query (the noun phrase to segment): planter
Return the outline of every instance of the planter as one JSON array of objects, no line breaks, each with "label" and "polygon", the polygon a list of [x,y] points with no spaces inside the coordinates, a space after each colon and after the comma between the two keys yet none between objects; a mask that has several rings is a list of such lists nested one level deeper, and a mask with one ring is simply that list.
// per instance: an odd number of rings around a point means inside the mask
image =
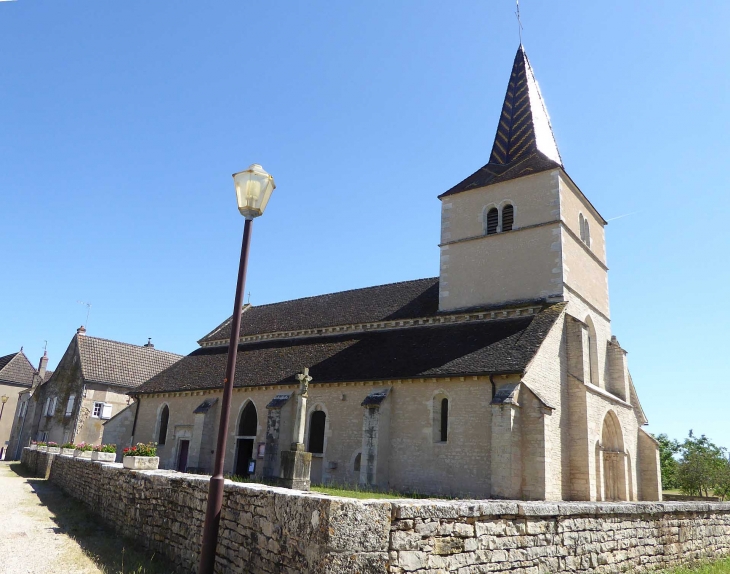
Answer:
[{"label": "planter", "polygon": [[61,454],[63,455],[70,456],[74,456],[75,450],[76,449],[68,448],[62,448],[61,450]]},{"label": "planter", "polygon": [[37,450],[37,445],[31,445],[29,446],[30,450]]},{"label": "planter", "polygon": [[116,458],[116,453],[110,452],[98,452],[92,451],[91,461],[95,461],[110,462],[115,462]]},{"label": "planter", "polygon": [[124,468],[138,470],[154,470],[158,469],[159,461],[159,457],[128,456],[123,457],[123,464]]},{"label": "planter", "polygon": [[36,449],[40,452],[47,452],[48,448],[47,446],[40,446]]},{"label": "planter", "polygon": [[78,449],[74,451],[74,458],[77,459],[86,459],[90,460],[91,459],[91,455],[93,451],[82,451]]},{"label": "planter", "polygon": [[48,447],[46,451],[50,454],[60,454],[60,447]]}]

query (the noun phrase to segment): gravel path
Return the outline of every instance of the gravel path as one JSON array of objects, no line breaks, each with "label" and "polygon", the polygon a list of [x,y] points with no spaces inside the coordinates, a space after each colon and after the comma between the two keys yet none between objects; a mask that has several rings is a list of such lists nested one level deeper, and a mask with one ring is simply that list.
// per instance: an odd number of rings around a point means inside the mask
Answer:
[{"label": "gravel path", "polygon": [[60,526],[58,516],[50,510],[64,501],[63,496],[56,487],[44,480],[23,477],[12,470],[8,462],[0,462],[0,507],[2,511],[0,522],[0,573],[14,574],[64,572],[75,573],[97,573],[102,572],[84,552],[79,543]]}]

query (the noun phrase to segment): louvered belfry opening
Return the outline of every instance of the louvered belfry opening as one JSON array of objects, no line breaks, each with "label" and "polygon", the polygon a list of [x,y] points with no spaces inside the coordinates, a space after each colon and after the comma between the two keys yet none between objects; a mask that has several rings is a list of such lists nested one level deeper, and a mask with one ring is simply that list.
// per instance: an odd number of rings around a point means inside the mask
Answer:
[{"label": "louvered belfry opening", "polygon": [[499,216],[497,208],[491,208],[487,214],[487,221],[486,234],[488,235],[497,233]]},{"label": "louvered belfry opening", "polygon": [[502,217],[502,231],[510,231],[513,229],[514,217],[514,210],[513,206],[508,204],[503,208]]}]

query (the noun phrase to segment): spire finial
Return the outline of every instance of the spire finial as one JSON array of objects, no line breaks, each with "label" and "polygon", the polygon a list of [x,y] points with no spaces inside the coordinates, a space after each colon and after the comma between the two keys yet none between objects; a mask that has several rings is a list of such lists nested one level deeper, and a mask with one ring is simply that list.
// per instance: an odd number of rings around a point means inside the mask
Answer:
[{"label": "spire finial", "polygon": [[516,0],[516,12],[515,12],[518,24],[518,31],[520,43],[520,46],[522,46],[522,33],[523,27],[521,22],[520,13],[519,0]]}]

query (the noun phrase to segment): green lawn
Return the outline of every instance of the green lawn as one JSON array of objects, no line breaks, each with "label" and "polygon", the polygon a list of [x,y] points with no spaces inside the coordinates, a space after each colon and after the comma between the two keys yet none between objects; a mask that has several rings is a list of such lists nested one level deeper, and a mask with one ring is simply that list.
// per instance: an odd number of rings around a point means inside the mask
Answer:
[{"label": "green lawn", "polygon": [[679,568],[666,571],[663,574],[730,574],[730,559],[723,559],[725,560],[720,560],[697,567],[687,568]]}]

